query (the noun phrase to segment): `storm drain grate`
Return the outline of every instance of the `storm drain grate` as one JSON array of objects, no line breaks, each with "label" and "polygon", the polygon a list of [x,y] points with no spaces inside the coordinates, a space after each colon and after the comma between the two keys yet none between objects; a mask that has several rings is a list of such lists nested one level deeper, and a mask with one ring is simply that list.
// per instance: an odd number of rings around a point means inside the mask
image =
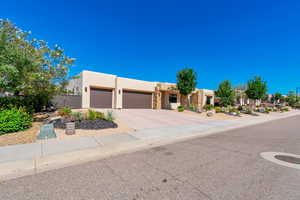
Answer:
[{"label": "storm drain grate", "polygon": [[275,155],[274,157],[279,160],[282,161],[294,164],[300,164],[300,158],[295,157],[291,156],[283,155]]},{"label": "storm drain grate", "polygon": [[300,155],[293,154],[289,153],[277,152],[263,152],[259,154],[265,159],[272,162],[283,166],[292,168],[300,170]]}]

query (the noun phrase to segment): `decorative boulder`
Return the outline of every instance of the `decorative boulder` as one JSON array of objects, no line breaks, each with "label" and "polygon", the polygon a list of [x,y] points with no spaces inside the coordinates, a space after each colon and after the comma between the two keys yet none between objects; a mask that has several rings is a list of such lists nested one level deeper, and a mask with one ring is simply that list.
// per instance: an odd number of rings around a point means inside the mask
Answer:
[{"label": "decorative boulder", "polygon": [[214,113],[210,111],[211,112],[207,112],[207,116],[210,117],[212,117]]},{"label": "decorative boulder", "polygon": [[236,116],[239,115],[235,112],[231,112],[230,115]]},{"label": "decorative boulder", "polygon": [[42,122],[47,119],[48,119],[50,115],[46,113],[35,113],[33,116],[33,120],[36,122]]},{"label": "decorative boulder", "polygon": [[265,113],[266,111],[266,109],[262,107],[260,108],[259,109],[260,114],[261,113]]}]

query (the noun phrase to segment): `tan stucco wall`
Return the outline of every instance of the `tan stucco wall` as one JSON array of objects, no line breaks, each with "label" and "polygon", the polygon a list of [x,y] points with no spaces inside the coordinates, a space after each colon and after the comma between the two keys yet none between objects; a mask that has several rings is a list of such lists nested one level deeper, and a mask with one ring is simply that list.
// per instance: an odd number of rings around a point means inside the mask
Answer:
[{"label": "tan stucco wall", "polygon": [[207,96],[212,96],[211,103],[213,106],[214,104],[214,92],[213,90],[199,89],[195,91],[191,96],[191,98],[192,104],[200,109],[202,109],[205,104],[206,104]]},{"label": "tan stucco wall", "polygon": [[[81,76],[82,74],[82,107],[85,108],[90,108],[90,89],[91,87],[106,88],[114,89],[115,87],[115,82],[116,76],[114,75],[107,74],[95,72],[87,71],[82,71]],[[112,103],[114,106],[114,102],[115,96],[113,91]]]},{"label": "tan stucco wall", "polygon": [[[138,80],[125,78],[119,77],[117,77],[117,82],[116,86],[117,90],[116,94],[117,98],[115,108],[122,108],[122,104],[123,90],[139,91],[144,92],[149,92],[153,93],[155,92],[156,82],[151,82]],[[152,96],[152,103],[153,101],[153,94]]]},{"label": "tan stucco wall", "polygon": [[[157,84],[156,82],[151,82],[138,80],[119,77],[115,75],[101,73],[88,71],[82,71],[81,75],[82,79],[82,107],[85,108],[90,108],[90,89],[91,87],[100,88],[104,88],[113,89],[113,93],[112,102],[113,108],[122,108],[122,104],[123,90],[129,90],[136,91],[149,92],[153,93]],[[87,91],[85,89],[86,87]]]},{"label": "tan stucco wall", "polygon": [[[160,109],[165,107],[170,107],[170,105],[166,105],[166,101],[168,104],[169,93],[177,93],[177,100],[180,104],[180,95],[177,90],[174,90],[177,84],[152,82],[132,79],[119,77],[115,75],[101,73],[89,71],[82,71],[80,75],[81,86],[82,96],[82,108],[90,108],[90,87],[113,89],[112,106],[114,108],[122,108],[122,104],[123,90],[139,91],[144,92],[152,92],[152,108],[156,109]],[[205,105],[207,95],[208,96],[212,96],[212,105],[214,101],[214,91],[212,90],[201,89],[201,90],[198,89],[192,93],[194,94],[189,96],[193,104],[201,108]]]},{"label": "tan stucco wall", "polygon": [[202,95],[202,106],[204,106],[206,104],[207,96],[212,96],[211,103],[211,105],[214,105],[214,92],[213,90],[201,89],[203,97]]},{"label": "tan stucco wall", "polygon": [[[178,91],[164,91],[162,92],[161,101],[161,107],[164,109],[175,109],[179,106],[181,105],[180,100],[180,95]],[[171,103],[169,102],[169,98],[170,94],[176,94],[177,96],[177,103]]]}]

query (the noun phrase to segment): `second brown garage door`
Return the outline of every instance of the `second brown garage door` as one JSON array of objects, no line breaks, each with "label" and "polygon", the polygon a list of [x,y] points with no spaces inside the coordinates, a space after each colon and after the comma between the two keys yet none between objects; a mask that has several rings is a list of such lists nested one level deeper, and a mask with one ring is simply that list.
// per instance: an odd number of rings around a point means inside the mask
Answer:
[{"label": "second brown garage door", "polygon": [[94,88],[90,88],[90,107],[95,108],[112,108],[112,90],[106,89]]},{"label": "second brown garage door", "polygon": [[152,107],[152,93],[141,92],[131,91],[123,91],[123,105],[122,103],[123,108],[138,108],[151,109]]}]

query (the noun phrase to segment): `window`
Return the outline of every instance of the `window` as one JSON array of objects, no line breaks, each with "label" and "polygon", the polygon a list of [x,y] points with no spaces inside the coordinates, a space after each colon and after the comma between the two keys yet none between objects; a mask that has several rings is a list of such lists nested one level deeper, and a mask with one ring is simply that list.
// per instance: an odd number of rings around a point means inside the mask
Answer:
[{"label": "window", "polygon": [[169,94],[169,103],[177,103],[177,95],[175,94]]}]

